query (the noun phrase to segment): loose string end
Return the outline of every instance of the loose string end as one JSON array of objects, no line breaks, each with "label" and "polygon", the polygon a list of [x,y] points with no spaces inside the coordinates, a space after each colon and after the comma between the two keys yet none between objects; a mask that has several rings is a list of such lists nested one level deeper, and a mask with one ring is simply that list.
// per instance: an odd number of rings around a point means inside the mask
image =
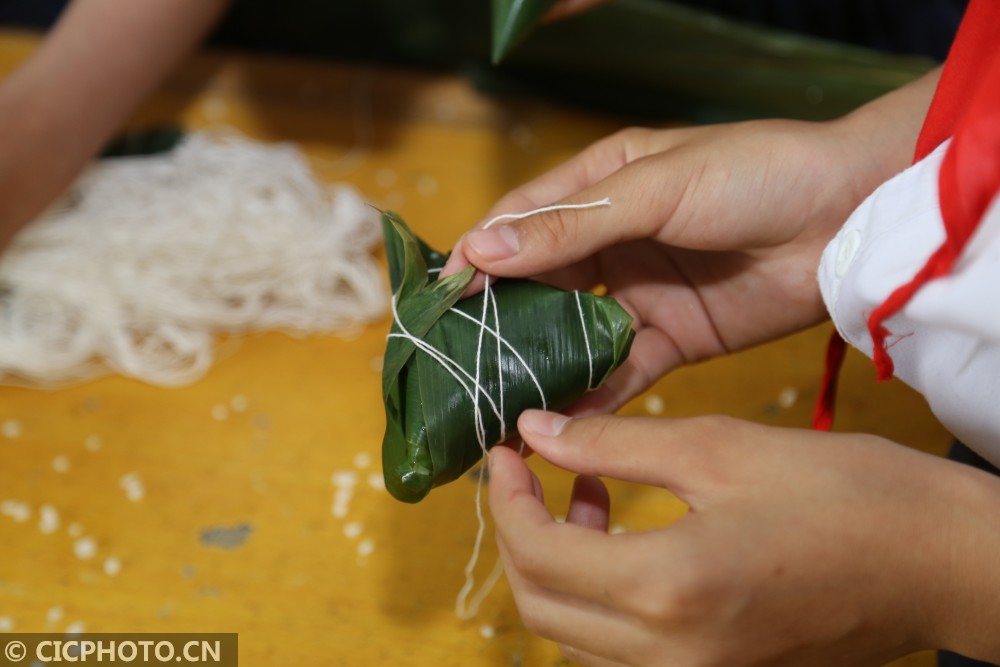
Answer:
[{"label": "loose string end", "polygon": [[482,490],[485,474],[485,459],[479,470],[475,500],[476,512],[478,527],[472,553],[464,571],[465,577],[465,582],[456,597],[455,606],[455,614],[458,619],[468,621],[477,615],[482,603],[493,589],[504,572],[499,556],[490,573],[486,578],[478,591],[470,597],[475,586],[475,568],[479,561],[485,530],[485,520],[482,508]]},{"label": "loose string end", "polygon": [[542,213],[554,211],[586,209],[611,206],[611,201],[609,196],[599,200],[578,204],[559,204],[541,207],[523,213],[511,214],[503,214],[496,216],[487,222],[482,229],[490,228],[494,223],[506,220],[518,220]]}]

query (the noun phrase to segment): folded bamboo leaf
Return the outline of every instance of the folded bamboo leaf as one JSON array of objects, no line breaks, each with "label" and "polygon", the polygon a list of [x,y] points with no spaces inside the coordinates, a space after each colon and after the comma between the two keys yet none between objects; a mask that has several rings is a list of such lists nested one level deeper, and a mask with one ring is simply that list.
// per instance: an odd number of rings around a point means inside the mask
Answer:
[{"label": "folded bamboo leaf", "polygon": [[555,5],[556,0],[492,0],[492,42],[491,59],[494,64],[498,63],[503,57],[535,27],[547,11]]},{"label": "folded bamboo leaf", "polygon": [[481,459],[483,446],[490,447],[515,434],[517,416],[525,409],[536,407],[558,410],[569,406],[589,389],[599,386],[626,358],[634,336],[631,317],[613,299],[588,293],[567,292],[530,280],[501,280],[478,296],[459,300],[474,275],[473,268],[440,280],[435,277],[447,258],[420,241],[397,215],[386,213],[382,216],[393,294],[395,320],[387,341],[382,377],[386,424],[382,453],[386,487],[399,501],[418,502],[432,489],[457,478]]}]

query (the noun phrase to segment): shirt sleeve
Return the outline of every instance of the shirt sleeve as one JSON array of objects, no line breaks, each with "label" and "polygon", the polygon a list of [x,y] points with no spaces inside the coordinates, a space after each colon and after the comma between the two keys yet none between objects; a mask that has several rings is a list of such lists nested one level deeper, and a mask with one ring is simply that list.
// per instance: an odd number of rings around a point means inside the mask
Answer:
[{"label": "shirt sleeve", "polygon": [[[994,464],[1000,465],[1000,197],[995,198],[950,274],[928,282],[899,313],[885,323],[891,334],[887,340],[898,378],[922,393],[936,415],[953,434]],[[944,143],[922,160],[884,184],[863,202],[823,252],[818,274],[821,291],[828,310],[843,339],[871,357],[873,345],[867,326],[868,315],[896,288],[911,279],[946,238],[938,198],[938,173],[949,142]]]}]

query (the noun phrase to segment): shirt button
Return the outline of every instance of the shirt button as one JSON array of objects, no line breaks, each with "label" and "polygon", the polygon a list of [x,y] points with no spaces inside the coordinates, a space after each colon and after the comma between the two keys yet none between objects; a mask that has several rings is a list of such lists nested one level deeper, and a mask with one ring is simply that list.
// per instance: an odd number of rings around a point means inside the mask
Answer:
[{"label": "shirt button", "polygon": [[857,254],[861,244],[861,232],[855,229],[851,229],[846,232],[841,239],[837,254],[835,266],[836,274],[839,279],[850,267]]}]

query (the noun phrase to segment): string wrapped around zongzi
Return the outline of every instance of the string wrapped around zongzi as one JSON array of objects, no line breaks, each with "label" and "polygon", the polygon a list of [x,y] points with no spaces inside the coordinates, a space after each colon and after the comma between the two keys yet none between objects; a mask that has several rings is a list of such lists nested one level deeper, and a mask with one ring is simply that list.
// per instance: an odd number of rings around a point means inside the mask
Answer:
[{"label": "string wrapped around zongzi", "polygon": [[418,502],[434,487],[456,479],[482,457],[484,449],[515,435],[517,416],[527,408],[563,409],[603,382],[626,358],[634,336],[631,317],[613,299],[588,293],[568,292],[530,280],[500,280],[477,296],[459,300],[474,275],[472,267],[441,280],[436,277],[447,258],[419,240],[398,216],[386,212],[382,217],[393,296],[394,322],[387,340],[382,379],[386,418],[382,455],[386,487],[399,501]]}]

